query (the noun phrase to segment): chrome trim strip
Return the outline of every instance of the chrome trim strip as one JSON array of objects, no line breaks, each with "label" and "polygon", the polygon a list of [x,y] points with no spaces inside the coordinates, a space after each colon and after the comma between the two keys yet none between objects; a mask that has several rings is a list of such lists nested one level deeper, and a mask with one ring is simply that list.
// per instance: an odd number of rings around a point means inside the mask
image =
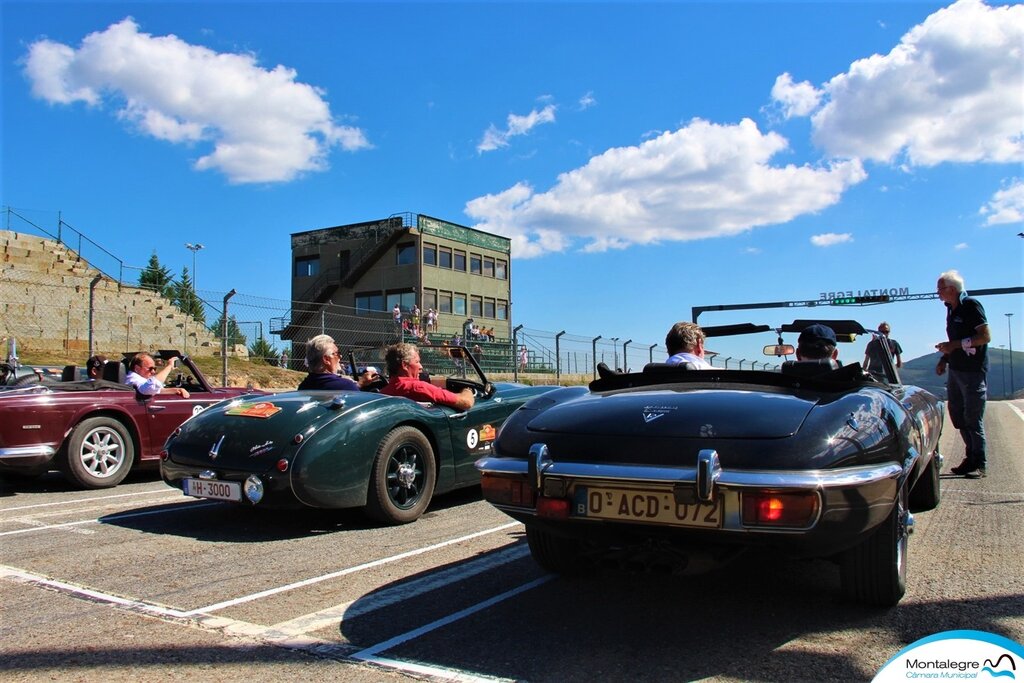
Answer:
[{"label": "chrome trim strip", "polygon": [[16,458],[38,456],[53,457],[56,453],[56,449],[50,446],[42,445],[5,448],[0,448],[0,458]]},{"label": "chrome trim strip", "polygon": [[[785,488],[802,489],[835,488],[859,485],[900,477],[904,470],[899,464],[891,462],[879,465],[867,465],[830,470],[731,470],[721,469],[716,481],[719,486],[741,488]],[[698,469],[691,467],[658,467],[580,463],[552,462],[543,469],[544,477],[559,476],[573,479],[593,481],[600,480],[634,484],[675,485],[681,483],[696,483]],[[486,457],[477,461],[476,466],[482,473],[528,475],[531,469],[526,460]]]}]

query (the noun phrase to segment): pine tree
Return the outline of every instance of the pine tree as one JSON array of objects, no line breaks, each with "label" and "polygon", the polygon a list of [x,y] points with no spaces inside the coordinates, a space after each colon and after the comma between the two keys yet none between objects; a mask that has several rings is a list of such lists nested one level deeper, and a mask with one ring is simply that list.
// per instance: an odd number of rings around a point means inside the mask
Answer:
[{"label": "pine tree", "polygon": [[253,342],[248,348],[250,360],[254,362],[269,364],[273,363],[276,364],[280,353],[277,348],[268,342],[263,336]]},{"label": "pine tree", "polygon": [[173,290],[172,300],[181,311],[189,316],[194,320],[200,323],[205,323],[205,312],[203,304],[196,293],[187,267],[183,267],[180,281],[172,286]]},{"label": "pine tree", "polygon": [[[227,323],[227,342],[229,346],[240,345],[245,345],[247,341],[247,337],[241,331],[234,316],[229,316]],[[223,314],[221,314],[214,323],[207,328],[219,339],[222,335],[223,320],[224,322]]]},{"label": "pine tree", "polygon": [[154,249],[147,266],[140,274],[138,283],[140,288],[148,289],[157,293],[166,298],[173,298],[174,294],[173,279],[169,268],[160,264],[157,254]]}]

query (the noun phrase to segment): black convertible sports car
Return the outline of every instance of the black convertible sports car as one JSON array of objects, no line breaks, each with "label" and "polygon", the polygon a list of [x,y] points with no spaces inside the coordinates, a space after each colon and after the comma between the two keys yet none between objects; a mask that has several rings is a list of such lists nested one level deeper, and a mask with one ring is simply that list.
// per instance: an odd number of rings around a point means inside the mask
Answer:
[{"label": "black convertible sports car", "polygon": [[510,417],[499,434],[493,453],[477,461],[486,500],[525,524],[531,554],[546,570],[575,575],[608,559],[691,572],[728,562],[752,546],[774,548],[800,556],[837,559],[843,592],[854,601],[878,605],[895,605],[905,593],[908,537],[914,526],[912,513],[936,508],[940,500],[938,446],[945,405],[926,390],[901,384],[891,358],[869,375],[856,363],[783,360],[795,352],[782,338],[818,321],[833,328],[841,342],[869,333],[857,322],[804,320],[776,328],[748,324],[705,328],[711,346],[715,337],[745,333],[771,334],[762,350],[780,364],[773,370],[698,369],[654,363],[633,374],[604,373],[588,387],[564,388],[532,399]]}]

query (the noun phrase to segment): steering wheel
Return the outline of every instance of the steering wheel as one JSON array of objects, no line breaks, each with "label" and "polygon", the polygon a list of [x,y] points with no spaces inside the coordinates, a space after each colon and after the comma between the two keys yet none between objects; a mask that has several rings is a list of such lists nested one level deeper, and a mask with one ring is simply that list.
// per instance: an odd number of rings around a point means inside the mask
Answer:
[{"label": "steering wheel", "polygon": [[446,379],[446,389],[455,393],[459,392],[466,388],[470,388],[473,392],[474,398],[489,398],[494,395],[496,390],[493,384],[489,382],[483,384],[472,380],[460,378],[452,378],[450,377]]}]

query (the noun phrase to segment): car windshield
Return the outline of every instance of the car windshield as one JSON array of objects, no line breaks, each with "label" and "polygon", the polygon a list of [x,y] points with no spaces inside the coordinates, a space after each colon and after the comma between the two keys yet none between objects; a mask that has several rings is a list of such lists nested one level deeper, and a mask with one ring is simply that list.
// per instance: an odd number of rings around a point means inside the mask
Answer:
[{"label": "car windshield", "polygon": [[[418,349],[423,370],[433,377],[451,377],[469,380],[483,384],[486,380],[471,354],[471,350],[460,346],[427,346],[419,345]],[[372,367],[382,376],[386,376],[387,372],[384,360],[385,348],[357,348],[350,351],[346,365],[351,366],[354,360],[355,369],[343,366],[342,372],[351,377],[357,376],[363,369]]]}]

